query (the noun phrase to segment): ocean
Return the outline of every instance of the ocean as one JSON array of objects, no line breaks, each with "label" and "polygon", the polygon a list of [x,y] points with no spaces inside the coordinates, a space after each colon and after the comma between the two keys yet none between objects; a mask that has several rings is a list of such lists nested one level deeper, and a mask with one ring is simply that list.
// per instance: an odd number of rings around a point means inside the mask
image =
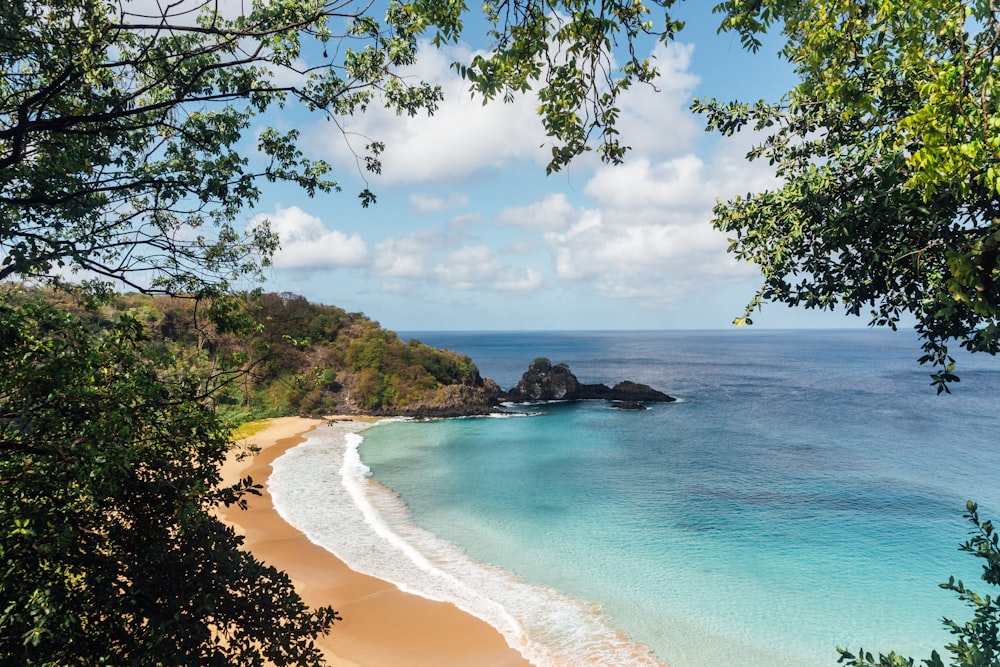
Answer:
[{"label": "ocean", "polygon": [[642,411],[621,411],[599,401],[510,406],[510,415],[428,422],[389,421],[339,442],[320,431],[277,461],[269,486],[279,512],[359,571],[390,579],[405,590],[452,602],[494,624],[523,655],[540,665],[668,665],[672,667],[815,667],[837,664],[836,647],[901,652],[921,660],[951,638],[940,618],[968,619],[971,612],[939,585],[953,575],[986,594],[978,560],[957,550],[970,526],[962,516],[968,498],[979,502],[983,516],[1000,518],[999,359],[961,353],[952,395],[935,395],[914,334],[879,330],[765,331],[751,329],[701,332],[424,332],[400,334],[471,356],[483,375],[510,389],[536,356],[567,363],[582,382],[612,384],[624,379],[647,383],[680,399]]}]

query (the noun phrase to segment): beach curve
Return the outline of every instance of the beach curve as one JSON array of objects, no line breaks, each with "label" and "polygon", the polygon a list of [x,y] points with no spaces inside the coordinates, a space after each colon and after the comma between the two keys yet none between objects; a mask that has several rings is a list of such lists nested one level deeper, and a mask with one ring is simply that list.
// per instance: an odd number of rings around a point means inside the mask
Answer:
[{"label": "beach curve", "polygon": [[220,517],[245,537],[244,545],[262,561],[287,573],[307,606],[332,605],[345,619],[336,623],[330,633],[317,641],[329,664],[341,667],[413,667],[435,665],[461,665],[471,667],[521,667],[530,665],[491,625],[447,602],[438,602],[404,592],[393,584],[355,571],[282,519],[275,509],[266,486],[272,462],[287,450],[304,441],[305,434],[325,422],[345,435],[363,430],[369,423],[345,419],[336,421],[288,417],[269,420],[267,427],[245,440],[260,449],[257,455],[239,460],[237,447],[222,467],[223,484],[230,484],[248,475],[264,487],[260,496],[247,496],[248,510],[232,507],[220,509]]}]

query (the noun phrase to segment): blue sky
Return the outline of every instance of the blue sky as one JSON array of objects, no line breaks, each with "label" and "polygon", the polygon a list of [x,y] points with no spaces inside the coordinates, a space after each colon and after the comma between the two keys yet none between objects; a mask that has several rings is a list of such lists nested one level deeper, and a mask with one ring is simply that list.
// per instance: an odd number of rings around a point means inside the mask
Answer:
[{"label": "blue sky", "polygon": [[[287,186],[268,189],[247,222],[265,215],[283,240],[264,288],[301,294],[311,300],[363,312],[392,330],[691,329],[730,327],[760,283],[756,269],[726,255],[726,239],[708,224],[715,199],[774,186],[775,180],[765,165],[746,163],[744,156],[752,137],[723,140],[704,132],[702,120],[687,110],[693,96],[774,100],[793,83],[789,68],[777,60],[773,46],[754,56],[743,52],[736,37],[716,34],[709,2],[679,3],[688,22],[675,44],[651,47],[661,72],[656,91],[636,85],[621,102],[623,141],[633,148],[622,166],[607,166],[588,154],[563,172],[545,177],[549,149],[531,97],[483,106],[448,68],[450,61],[466,59],[478,45],[464,42],[441,52],[423,44],[413,76],[441,84],[447,97],[434,117],[402,118],[381,109],[342,121],[349,136],[372,136],[387,143],[381,176],[366,175],[379,203],[365,210],[355,195],[364,185],[343,132],[321,117],[290,111],[269,120],[281,127],[298,127],[310,156],[331,161],[344,192],[312,198]],[[772,305],[756,318],[756,326],[769,328],[863,326],[863,320]]]}]

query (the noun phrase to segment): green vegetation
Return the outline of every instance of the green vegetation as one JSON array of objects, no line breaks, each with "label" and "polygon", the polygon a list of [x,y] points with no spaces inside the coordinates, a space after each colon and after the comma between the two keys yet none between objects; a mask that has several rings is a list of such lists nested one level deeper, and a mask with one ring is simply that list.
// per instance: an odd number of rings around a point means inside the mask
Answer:
[{"label": "green vegetation", "polygon": [[[475,390],[488,388],[469,357],[452,352],[436,350],[414,340],[404,343],[396,335],[358,313],[348,313],[339,308],[312,304],[296,295],[264,294],[251,300],[248,305],[260,327],[258,334],[237,342],[242,347],[258,350],[262,356],[259,364],[248,370],[243,386],[233,388],[223,395],[223,401],[250,411],[253,417],[287,414],[317,414],[370,412],[384,414],[407,414],[422,406],[441,406],[440,389],[453,385],[463,385]],[[231,357],[242,352],[225,346],[217,351],[219,357]],[[482,399],[488,403],[492,396],[486,391]]]},{"label": "green vegetation", "polygon": [[260,419],[251,421],[243,422],[230,433],[230,439],[235,442],[239,442],[252,437],[258,433],[266,429],[268,425],[268,419]]},{"label": "green vegetation", "polygon": [[769,161],[782,179],[781,187],[718,204],[713,224],[730,235],[730,252],[761,267],[765,282],[737,323],[750,323],[753,311],[766,301],[823,309],[842,307],[854,315],[870,315],[872,325],[896,326],[902,317],[913,316],[926,353],[920,361],[936,366],[933,379],[940,393],[957,378],[947,344],[953,340],[966,350],[996,354],[1000,348],[1000,120],[997,103],[1000,86],[1000,16],[992,0],[807,0],[728,0],[715,7],[724,16],[723,29],[737,32],[748,49],[759,47],[758,33],[776,26],[784,35],[783,57],[793,65],[800,82],[778,103],[696,100],[694,108],[706,115],[710,128],[727,135],[749,126],[764,136],[748,157]]},{"label": "green vegetation", "polygon": [[215,506],[241,503],[242,494],[256,491],[248,478],[232,487],[221,487],[218,468],[231,446],[229,425],[203,406],[203,379],[198,372],[162,368],[147,355],[142,322],[123,311],[99,327],[84,313],[75,313],[20,290],[0,291],[0,472],[0,655],[10,664],[260,664],[263,657],[277,664],[316,664],[320,657],[311,640],[328,629],[337,616],[330,608],[307,610],[288,578],[239,548],[243,540],[210,513]]},{"label": "green vegetation", "polygon": [[[97,310],[80,306],[59,292],[32,290],[33,297],[42,298],[88,322],[95,331],[110,330],[124,319],[135,323],[144,356],[158,364],[161,377],[174,381],[197,382],[200,400],[232,422],[288,415],[316,416],[339,413],[407,414],[431,406],[441,407],[449,399],[441,396],[442,389],[459,385],[478,395],[482,406],[490,406],[498,390],[493,383],[482,379],[475,364],[466,355],[434,349],[416,340],[405,342],[362,314],[349,313],[337,307],[312,304],[299,295],[266,293],[226,299],[226,318],[213,310],[213,301],[133,293],[108,297]],[[476,405],[451,406],[458,410]]]},{"label": "green vegetation", "polygon": [[[305,157],[298,133],[257,126],[260,115],[294,103],[336,121],[378,103],[405,115],[433,111],[442,95],[438,88],[400,75],[414,61],[418,38],[427,34],[438,45],[459,40],[469,8],[462,2],[387,3],[376,16],[370,3],[274,0],[233,5],[199,0],[138,4],[113,0],[14,0],[0,4],[0,282],[0,601],[0,657],[19,664],[315,664],[321,660],[312,643],[337,617],[331,609],[306,610],[285,577],[239,549],[242,542],[210,512],[255,491],[252,479],[221,489],[216,467],[230,446],[231,417],[323,411],[344,405],[391,411],[427,401],[434,411],[474,398],[478,375],[468,359],[403,342],[361,317],[272,295],[254,301],[230,294],[234,286],[258,283],[278,244],[266,223],[240,230],[246,212],[260,201],[262,183],[294,183],[310,195],[340,190],[328,164]],[[494,48],[459,69],[487,100],[540,84],[542,122],[554,140],[551,170],[590,148],[592,133],[603,159],[619,161],[624,150],[616,141],[617,95],[635,81],[650,81],[655,69],[634,56],[635,41],[648,34],[667,39],[674,28],[665,12],[658,28],[643,2],[614,0],[597,8],[567,0],[538,3],[488,1],[482,8]],[[382,144],[375,137],[355,150],[364,169],[378,173]],[[118,289],[189,297],[183,302],[113,294]],[[10,284],[63,288],[44,298]],[[66,288],[65,276],[81,271],[83,290]],[[615,64],[610,44],[622,46],[623,65]],[[358,196],[365,207],[376,199],[366,187]]]},{"label": "green vegetation", "polygon": [[[925,354],[919,361],[935,366],[932,380],[939,394],[958,379],[948,345],[953,341],[971,352],[1000,352],[1000,69],[1000,14],[992,0],[727,0],[714,7],[723,16],[722,29],[737,32],[746,48],[757,51],[761,32],[779,27],[785,39],[781,55],[792,64],[800,82],[781,101],[747,103],[697,99],[692,107],[706,116],[710,129],[728,135],[749,127],[763,136],[747,157],[769,161],[781,178],[780,187],[717,204],[714,225],[730,235],[730,252],[761,267],[764,283],[737,324],[751,323],[751,315],[766,301],[871,315],[871,324],[895,327],[903,317],[914,316]],[[996,599],[976,595],[958,582],[943,584],[974,608],[974,619],[964,624],[945,621],[957,640],[947,647],[957,667],[1000,665],[1000,618]],[[970,502],[967,515],[974,527],[973,537],[961,548],[985,560],[983,581],[1000,585],[998,535],[990,522],[980,523],[976,506]],[[841,650],[841,661],[855,667],[901,667],[915,664],[912,658]],[[936,651],[923,665],[945,667]]]}]

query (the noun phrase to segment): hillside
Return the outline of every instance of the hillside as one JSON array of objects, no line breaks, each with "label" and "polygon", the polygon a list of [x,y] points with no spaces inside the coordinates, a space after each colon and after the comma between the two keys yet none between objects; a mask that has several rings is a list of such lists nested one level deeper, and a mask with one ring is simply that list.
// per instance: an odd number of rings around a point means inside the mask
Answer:
[{"label": "hillside", "polygon": [[[317,415],[341,413],[433,417],[490,413],[501,392],[495,382],[481,377],[475,365],[466,355],[435,349],[415,340],[404,341],[361,313],[349,313],[337,307],[311,303],[298,295],[271,293],[245,297],[236,303],[133,294],[119,295],[90,315],[97,327],[123,317],[134,318],[148,335],[149,354],[160,360],[166,374],[204,382],[205,400],[232,417],[244,419],[289,415]],[[78,308],[67,300],[66,307]]]}]

